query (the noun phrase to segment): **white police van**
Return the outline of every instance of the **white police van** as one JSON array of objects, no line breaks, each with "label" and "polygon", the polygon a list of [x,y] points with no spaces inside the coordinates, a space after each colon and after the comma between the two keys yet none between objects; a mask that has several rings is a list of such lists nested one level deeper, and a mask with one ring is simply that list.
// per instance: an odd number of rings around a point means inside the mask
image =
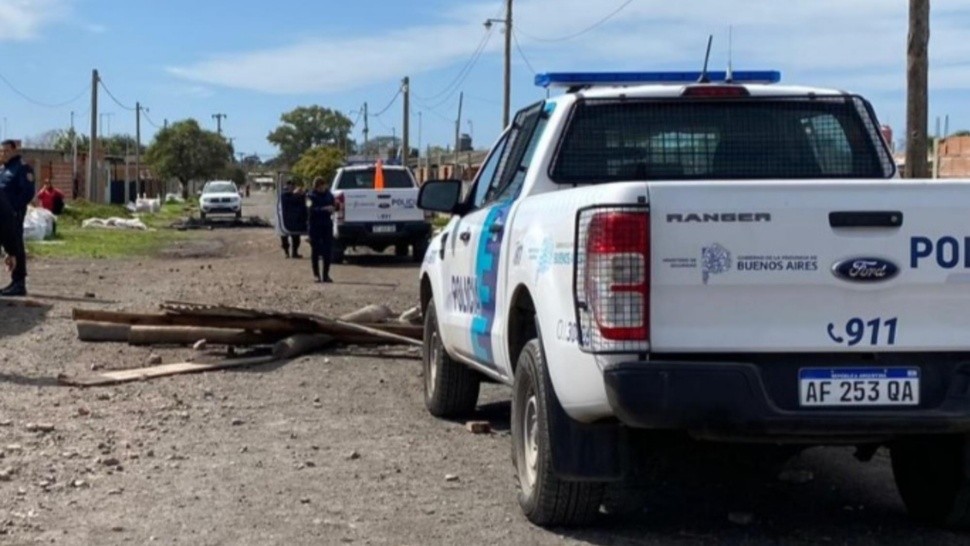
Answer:
[{"label": "white police van", "polygon": [[630,437],[677,430],[702,441],[856,445],[869,458],[879,446],[889,446],[897,485],[910,514],[923,521],[957,527],[970,526],[970,231],[966,221],[970,182],[900,180],[869,102],[842,91],[777,85],[780,74],[768,72],[687,73],[545,74],[536,83],[567,88],[566,93],[521,109],[493,149],[466,200],[457,181],[426,182],[419,197],[422,208],[455,214],[446,228],[431,241],[420,275],[420,296],[425,315],[425,399],[435,416],[457,416],[475,410],[481,381],[497,381],[512,387],[512,440],[521,507],[530,520],[542,526],[591,522],[601,507],[605,487],[631,472]]}]

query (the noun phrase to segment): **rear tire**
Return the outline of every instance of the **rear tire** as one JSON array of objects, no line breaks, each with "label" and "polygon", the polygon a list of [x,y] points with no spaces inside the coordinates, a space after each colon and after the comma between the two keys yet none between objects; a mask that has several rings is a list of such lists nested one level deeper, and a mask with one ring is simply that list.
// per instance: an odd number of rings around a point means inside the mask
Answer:
[{"label": "rear tire", "polygon": [[242,219],[242,214],[241,210],[235,213],[235,218],[237,221]]},{"label": "rear tire", "polygon": [[207,216],[205,212],[201,212],[200,210],[200,218],[203,223],[206,221]]},{"label": "rear tire", "polygon": [[424,328],[424,346],[423,355],[425,404],[429,412],[436,417],[445,418],[457,417],[467,415],[474,411],[478,401],[480,386],[480,378],[477,372],[454,360],[448,355],[442,343],[436,316],[435,304],[433,299],[428,302]]},{"label": "rear tire", "polygon": [[524,347],[518,360],[514,381],[511,426],[513,457],[519,490],[518,499],[521,509],[529,521],[543,527],[588,525],[598,515],[604,496],[604,484],[593,482],[573,482],[561,479],[555,474],[552,458],[552,446],[549,428],[551,404],[557,403],[548,378],[546,365],[539,341],[533,338]]},{"label": "rear tire", "polygon": [[941,435],[906,438],[898,440],[891,446],[892,467],[897,487],[911,517],[923,523],[956,529],[970,529],[970,435]]}]

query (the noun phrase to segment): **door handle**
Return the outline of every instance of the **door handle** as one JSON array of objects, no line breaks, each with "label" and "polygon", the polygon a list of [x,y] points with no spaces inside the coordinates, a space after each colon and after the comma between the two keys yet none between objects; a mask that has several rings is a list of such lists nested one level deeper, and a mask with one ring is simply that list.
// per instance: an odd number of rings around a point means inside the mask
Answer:
[{"label": "door handle", "polygon": [[897,228],[903,226],[903,213],[900,211],[835,211],[829,213],[829,223],[832,228]]},{"label": "door handle", "polygon": [[471,237],[471,232],[469,231],[465,231],[460,234],[459,237],[462,242],[467,244],[470,241]]}]

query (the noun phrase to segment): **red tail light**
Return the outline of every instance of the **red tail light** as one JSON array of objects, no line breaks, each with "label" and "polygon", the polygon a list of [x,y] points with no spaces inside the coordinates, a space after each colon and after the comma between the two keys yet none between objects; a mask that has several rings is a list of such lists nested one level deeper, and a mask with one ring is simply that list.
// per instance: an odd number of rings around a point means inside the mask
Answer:
[{"label": "red tail light", "polygon": [[632,342],[636,345],[647,344],[649,340],[650,248],[649,213],[625,209],[593,213],[588,225],[583,276],[585,297],[592,324],[604,342]]},{"label": "red tail light", "polygon": [[747,97],[750,95],[748,91],[745,87],[737,85],[717,85],[701,84],[687,87],[681,95],[687,97],[717,98],[736,97]]},{"label": "red tail light", "polygon": [[340,193],[335,196],[336,204],[336,216],[337,220],[345,220],[345,195],[342,193]]}]

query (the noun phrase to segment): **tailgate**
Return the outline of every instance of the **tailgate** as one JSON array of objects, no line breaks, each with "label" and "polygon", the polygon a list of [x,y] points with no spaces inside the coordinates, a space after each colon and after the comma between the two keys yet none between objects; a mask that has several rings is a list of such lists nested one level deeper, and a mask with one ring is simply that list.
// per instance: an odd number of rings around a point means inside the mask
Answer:
[{"label": "tailgate", "polygon": [[423,221],[424,217],[423,211],[417,207],[418,188],[413,188],[403,189],[386,189],[382,191],[370,190],[348,190],[343,192],[345,212],[344,221],[352,223],[405,222],[416,222]]},{"label": "tailgate", "polygon": [[654,352],[787,352],[960,351],[970,349],[970,182],[936,183],[908,181],[726,182],[651,184],[651,345]]}]

